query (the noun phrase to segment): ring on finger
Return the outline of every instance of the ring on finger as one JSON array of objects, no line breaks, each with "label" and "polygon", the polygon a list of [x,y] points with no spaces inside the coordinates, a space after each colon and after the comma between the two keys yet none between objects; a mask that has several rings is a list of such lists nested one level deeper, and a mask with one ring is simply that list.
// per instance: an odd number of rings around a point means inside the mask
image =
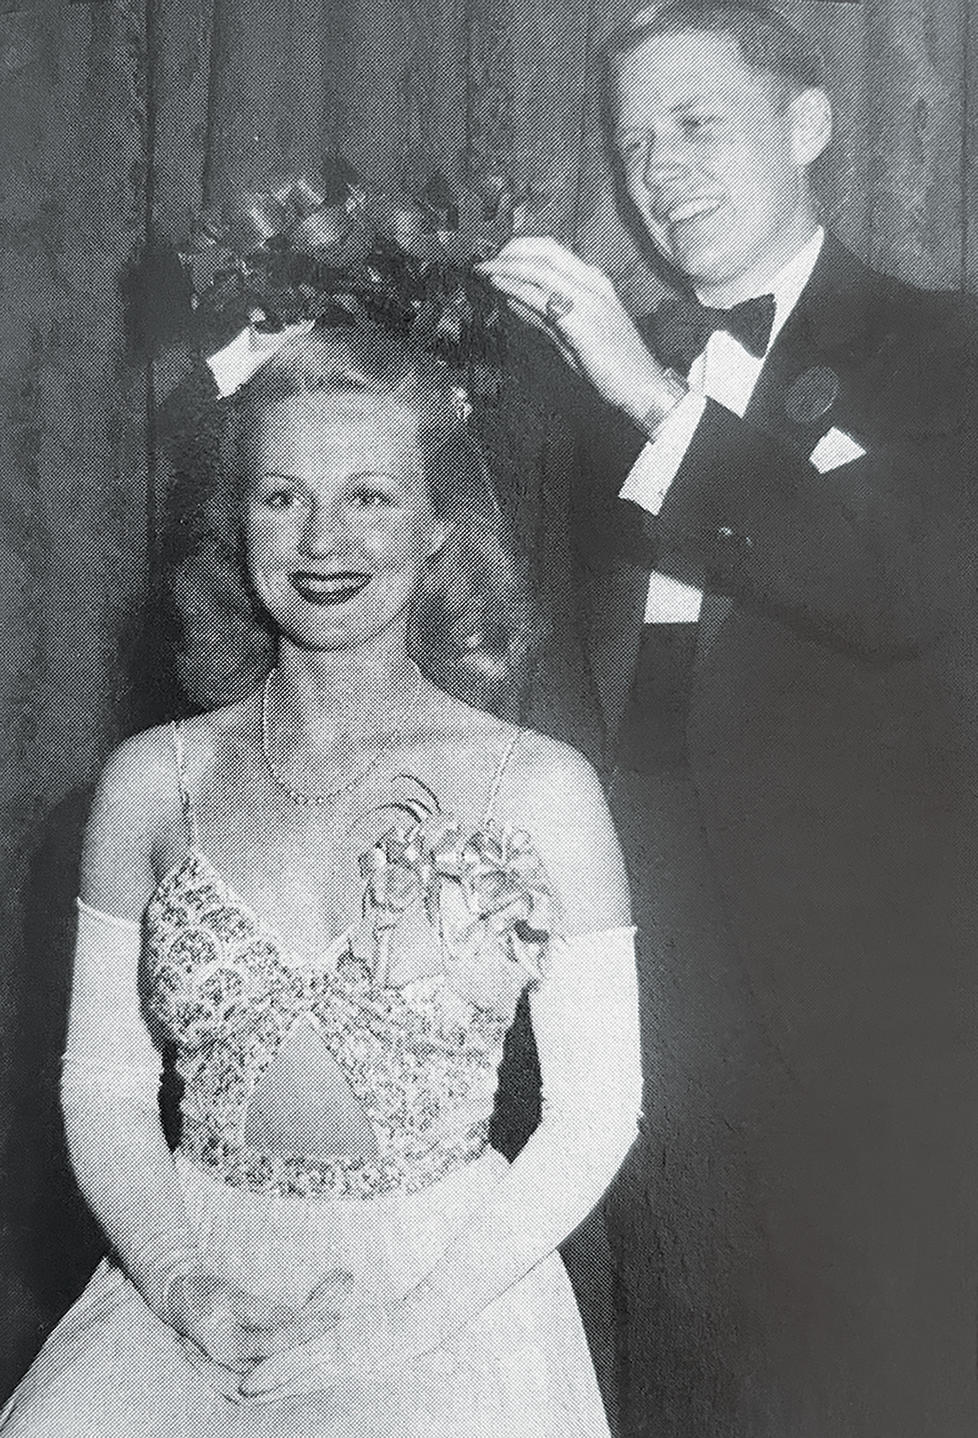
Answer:
[{"label": "ring on finger", "polygon": [[548,297],[545,307],[545,316],[550,323],[555,324],[568,315],[574,309],[574,302],[573,298],[559,291],[552,291]]}]

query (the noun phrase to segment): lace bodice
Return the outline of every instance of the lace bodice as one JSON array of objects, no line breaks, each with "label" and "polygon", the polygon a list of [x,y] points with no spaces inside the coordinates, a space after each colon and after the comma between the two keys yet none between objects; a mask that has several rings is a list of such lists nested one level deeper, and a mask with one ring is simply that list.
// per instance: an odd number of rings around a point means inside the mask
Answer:
[{"label": "lace bodice", "polygon": [[[448,981],[444,963],[405,984],[373,987],[362,966],[352,960],[345,934],[315,963],[293,958],[200,852],[192,851],[161,883],[147,908],[144,959],[145,1007],[153,1029],[176,1047],[176,1067],[183,1082],[181,1149],[231,1183],[252,1189],[341,1198],[420,1188],[485,1149],[507,1019],[468,1002]],[[269,1153],[249,1142],[249,1112],[261,1100],[263,1079],[293,1046],[312,1035],[329,1066],[327,1082],[339,1099],[354,1098],[369,1126],[368,1152]],[[431,944],[437,950],[439,936],[432,928]]]}]

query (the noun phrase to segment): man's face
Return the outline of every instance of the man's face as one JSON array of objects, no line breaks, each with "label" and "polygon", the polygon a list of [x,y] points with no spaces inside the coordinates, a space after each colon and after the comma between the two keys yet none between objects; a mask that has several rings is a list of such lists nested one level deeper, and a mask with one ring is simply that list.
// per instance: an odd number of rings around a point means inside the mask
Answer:
[{"label": "man's face", "polygon": [[793,253],[807,215],[808,193],[804,167],[812,156],[805,151],[797,105],[787,100],[774,78],[747,66],[733,37],[706,33],[685,33],[652,38],[618,63],[615,91],[614,143],[622,161],[628,193],[658,251],[699,288],[707,290],[767,281]]}]

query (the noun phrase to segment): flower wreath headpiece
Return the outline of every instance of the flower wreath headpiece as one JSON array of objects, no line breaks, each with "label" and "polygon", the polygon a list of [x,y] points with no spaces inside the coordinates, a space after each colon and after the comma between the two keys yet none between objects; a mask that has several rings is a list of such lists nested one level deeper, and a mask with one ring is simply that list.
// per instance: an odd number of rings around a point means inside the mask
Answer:
[{"label": "flower wreath headpiece", "polygon": [[453,367],[469,391],[487,400],[497,391],[501,329],[498,297],[472,265],[492,256],[544,206],[545,198],[496,175],[450,184],[442,174],[435,174],[417,199],[371,189],[341,156],[332,154],[315,175],[288,179],[270,189],[237,195],[218,210],[205,210],[182,254],[194,291],[193,305],[218,315],[248,307],[263,314],[259,324],[271,330],[307,319],[330,325],[355,324],[361,316],[390,327]]}]

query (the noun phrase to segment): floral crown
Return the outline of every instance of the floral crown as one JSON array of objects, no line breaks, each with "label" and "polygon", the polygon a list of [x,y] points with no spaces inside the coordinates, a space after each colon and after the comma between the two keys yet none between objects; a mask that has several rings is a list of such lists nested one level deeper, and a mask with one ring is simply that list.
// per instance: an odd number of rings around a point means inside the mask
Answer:
[{"label": "floral crown", "polygon": [[315,175],[290,178],[268,189],[235,195],[219,209],[204,210],[181,254],[194,291],[193,306],[212,317],[246,308],[262,313],[257,325],[272,330],[304,320],[328,326],[355,325],[363,317],[403,335],[413,345],[435,355],[455,371],[467,390],[486,400],[497,392],[501,320],[498,296],[473,267],[477,261],[492,257],[545,206],[544,197],[495,175],[453,183],[436,173],[416,199],[369,188],[342,157],[330,154]]}]

